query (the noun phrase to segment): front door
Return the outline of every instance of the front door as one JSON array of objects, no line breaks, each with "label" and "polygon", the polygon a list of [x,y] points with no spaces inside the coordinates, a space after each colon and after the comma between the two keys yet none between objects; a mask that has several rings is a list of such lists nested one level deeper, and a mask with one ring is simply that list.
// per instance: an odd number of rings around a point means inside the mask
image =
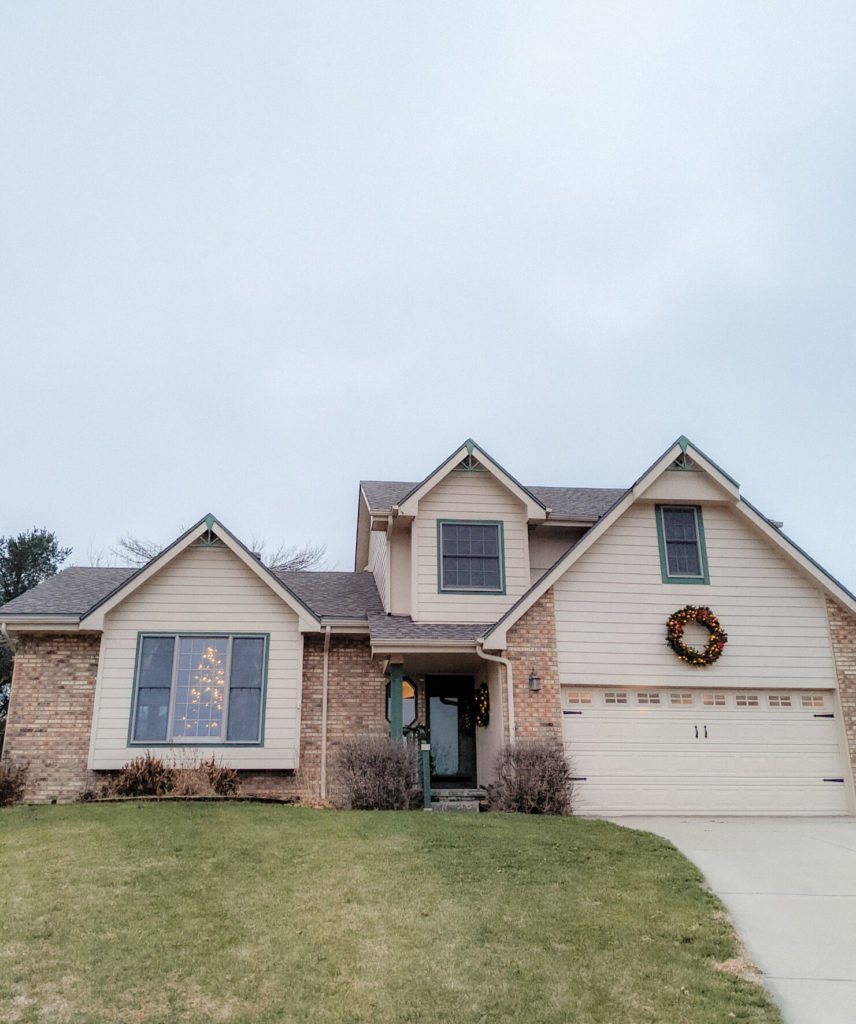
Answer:
[{"label": "front door", "polygon": [[475,727],[474,718],[474,681],[472,676],[427,676],[426,682],[428,721],[430,736],[432,767],[431,783],[434,788],[473,788],[476,783]]}]

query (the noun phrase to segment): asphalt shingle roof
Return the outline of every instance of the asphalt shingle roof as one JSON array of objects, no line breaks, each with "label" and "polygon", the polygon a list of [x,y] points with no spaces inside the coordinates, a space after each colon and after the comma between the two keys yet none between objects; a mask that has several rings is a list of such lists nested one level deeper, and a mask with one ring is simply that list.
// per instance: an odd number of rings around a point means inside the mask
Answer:
[{"label": "asphalt shingle roof", "polygon": [[46,580],[17,598],[0,606],[0,617],[20,615],[81,615],[130,577],[136,570],[132,568],[98,567],[71,567]]},{"label": "asphalt shingle roof", "polygon": [[456,640],[473,641],[490,628],[490,624],[480,623],[414,623],[410,616],[373,614],[368,616],[371,640]]},{"label": "asphalt shingle roof", "polygon": [[[45,581],[16,599],[0,606],[0,617],[65,615],[81,616],[130,578],[137,570],[130,568],[72,567]],[[326,572],[275,572],[276,576],[319,617],[352,618],[365,618],[368,613],[382,613],[382,607],[374,579],[370,573]]]},{"label": "asphalt shingle roof", "polygon": [[373,575],[367,572],[328,572],[310,571],[296,572],[278,571],[274,573],[302,601],[319,617],[350,618],[365,618],[367,614],[382,612],[382,606]]},{"label": "asphalt shingle roof", "polygon": [[[567,518],[598,519],[627,491],[619,488],[580,488],[533,486],[526,485],[527,489],[551,511],[552,518]],[[361,487],[372,511],[388,510],[403,499],[418,484],[410,482],[384,481],[361,481]]]}]

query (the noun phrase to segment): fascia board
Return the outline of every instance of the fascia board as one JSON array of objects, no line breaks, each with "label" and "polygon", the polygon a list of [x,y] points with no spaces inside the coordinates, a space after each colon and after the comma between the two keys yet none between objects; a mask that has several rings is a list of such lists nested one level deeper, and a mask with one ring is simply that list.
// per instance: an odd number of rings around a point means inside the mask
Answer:
[{"label": "fascia board", "polygon": [[789,537],[780,530],[774,527],[765,516],[743,497],[735,507],[771,541],[777,546],[819,585],[823,590],[853,613],[856,613],[856,596],[845,587]]},{"label": "fascia board", "polygon": [[0,631],[5,633],[6,629],[16,632],[51,631],[76,632],[80,630],[80,616],[63,616],[23,615],[19,617],[9,616],[0,623]]},{"label": "fascia board", "polygon": [[547,517],[547,508],[501,466],[497,463],[479,446],[470,439],[463,444],[444,462],[410,492],[396,507],[398,515],[416,517],[418,510],[418,501],[458,465],[471,449],[479,453],[479,462],[526,506],[527,518],[534,521],[544,521]]},{"label": "fascia board", "polygon": [[381,640],[372,642],[372,655],[386,655],[423,653],[427,654],[438,653],[473,653],[476,649],[476,642],[454,641],[429,641],[423,640],[411,642],[390,640],[386,641]]}]

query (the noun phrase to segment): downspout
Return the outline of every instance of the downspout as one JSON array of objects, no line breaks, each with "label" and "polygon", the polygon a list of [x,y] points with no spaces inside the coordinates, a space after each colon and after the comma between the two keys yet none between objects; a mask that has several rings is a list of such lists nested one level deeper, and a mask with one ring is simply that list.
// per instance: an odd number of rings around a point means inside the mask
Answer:
[{"label": "downspout", "polygon": [[487,661],[498,663],[505,666],[506,672],[509,737],[509,741],[513,744],[516,740],[516,730],[514,704],[512,667],[509,658],[486,654],[483,649],[483,640],[479,639],[476,643],[476,652],[479,657]]},{"label": "downspout", "polygon": [[326,778],[327,758],[327,722],[328,698],[329,650],[331,635],[331,626],[327,625],[325,631],[322,676],[322,705],[321,728],[321,755],[320,796],[322,800],[326,799],[327,782]]}]

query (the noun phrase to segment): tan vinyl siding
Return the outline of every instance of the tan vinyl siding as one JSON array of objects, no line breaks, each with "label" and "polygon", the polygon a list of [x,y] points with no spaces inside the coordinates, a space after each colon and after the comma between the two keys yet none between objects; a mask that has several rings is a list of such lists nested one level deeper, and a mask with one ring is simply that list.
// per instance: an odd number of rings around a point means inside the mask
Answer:
[{"label": "tan vinyl siding", "polygon": [[563,528],[537,527],[529,533],[529,552],[531,583],[537,581],[559,558],[563,556],[576,541],[587,532],[585,528],[569,527]]},{"label": "tan vinyl siding", "polygon": [[389,578],[389,559],[387,537],[386,532],[374,531],[370,534],[368,567],[374,576],[377,588],[385,611],[390,611]]},{"label": "tan vinyl siding", "polygon": [[[109,613],[105,623],[97,684],[89,766],[96,769],[116,768],[141,753],[141,748],[127,746],[138,635],[140,631],[236,633],[253,632],[270,634],[263,746],[242,748],[216,744],[207,747],[175,746],[176,753],[213,752],[227,764],[241,768],[295,768],[299,741],[299,710],[302,657],[302,640],[296,614],[261,580],[226,548],[191,546]],[[148,743],[149,749],[170,749]]]},{"label": "tan vinyl siding", "polygon": [[[523,505],[489,473],[452,471],[419,502],[419,512],[413,527],[413,564],[416,604],[412,614],[417,621],[438,622],[494,622],[530,586],[526,513]],[[468,594],[438,593],[437,566],[437,523],[439,519],[501,521],[503,525],[506,594]]]},{"label": "tan vinyl siding", "polygon": [[[558,652],[561,682],[578,685],[658,685],[701,687],[834,687],[834,676],[824,598],[815,585],[734,510],[723,504],[703,505],[703,519],[710,576],[710,585],[662,583],[653,503],[634,504],[555,585]],[[671,613],[687,604],[710,605],[730,638],[717,664],[701,669],[684,665],[665,644],[666,620]],[[701,643],[709,634],[700,629]]]},{"label": "tan vinyl siding", "polygon": [[410,528],[399,528],[393,532],[389,549],[389,575],[390,605],[388,610],[397,615],[409,615],[411,611],[411,535]]},{"label": "tan vinyl siding", "polygon": [[643,494],[645,500],[688,502],[700,503],[706,501],[719,501],[728,500],[732,497],[704,472],[672,470],[661,474]]}]

